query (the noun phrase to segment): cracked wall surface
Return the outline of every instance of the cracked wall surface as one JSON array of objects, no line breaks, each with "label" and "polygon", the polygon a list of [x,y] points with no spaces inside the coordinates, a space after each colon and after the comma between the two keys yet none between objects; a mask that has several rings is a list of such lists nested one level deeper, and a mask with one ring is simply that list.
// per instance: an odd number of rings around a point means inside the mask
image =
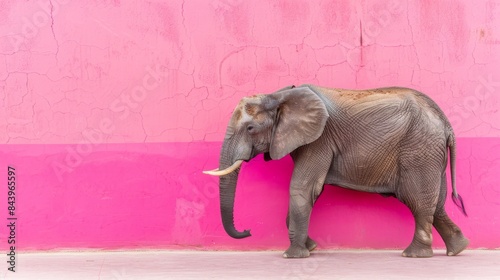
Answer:
[{"label": "cracked wall surface", "polygon": [[[313,83],[324,86],[359,89],[389,86],[411,87],[428,94],[439,104],[451,121],[457,136],[457,183],[470,216],[465,219],[449,201],[448,213],[470,239],[472,248],[498,248],[500,231],[499,213],[500,193],[497,175],[500,171],[500,75],[498,71],[500,56],[500,0],[469,1],[395,0],[368,1],[302,0],[247,1],[239,0],[146,1],[94,0],[90,1],[36,0],[34,1],[0,1],[0,168],[12,165],[19,171],[20,231],[20,249],[41,250],[64,248],[182,248],[243,249],[285,249],[289,242],[284,224],[289,196],[288,188],[292,167],[290,157],[265,163],[261,156],[243,165],[236,196],[235,221],[237,230],[252,226],[252,237],[242,241],[229,238],[220,224],[218,180],[200,173],[217,166],[221,142],[232,111],[242,97],[272,91],[293,84]],[[326,188],[313,211],[310,230],[322,248],[404,248],[413,232],[412,218],[408,210],[394,199],[337,188]],[[443,248],[443,242],[435,237],[436,246]],[[6,231],[0,231],[0,240],[6,237]],[[7,199],[0,192],[0,204]]]},{"label": "cracked wall surface", "polygon": [[76,143],[85,138],[81,131],[98,130],[101,119],[109,118],[117,128],[102,140],[107,143],[221,141],[230,111],[241,97],[257,93],[265,93],[290,84],[313,83],[332,87],[365,88],[399,85],[418,89],[428,94],[438,102],[450,118],[459,137],[500,137],[499,97],[500,79],[497,70],[500,35],[498,31],[500,5],[498,1],[438,1],[355,1],[349,4],[338,1],[270,1],[255,3],[235,0],[189,1],[93,1],[82,3],[40,0],[33,2],[4,2],[1,7],[0,44],[0,96],[1,108],[0,143]]}]

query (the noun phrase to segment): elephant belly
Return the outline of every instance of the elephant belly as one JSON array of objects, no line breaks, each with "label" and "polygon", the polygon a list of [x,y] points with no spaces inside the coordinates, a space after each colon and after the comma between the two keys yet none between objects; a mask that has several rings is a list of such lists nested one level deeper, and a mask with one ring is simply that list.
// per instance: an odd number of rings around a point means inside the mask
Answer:
[{"label": "elephant belly", "polygon": [[398,169],[396,161],[380,162],[376,164],[370,161],[346,164],[337,159],[330,169],[325,181],[325,184],[334,185],[355,190],[376,193],[392,193],[395,191],[398,180]]}]

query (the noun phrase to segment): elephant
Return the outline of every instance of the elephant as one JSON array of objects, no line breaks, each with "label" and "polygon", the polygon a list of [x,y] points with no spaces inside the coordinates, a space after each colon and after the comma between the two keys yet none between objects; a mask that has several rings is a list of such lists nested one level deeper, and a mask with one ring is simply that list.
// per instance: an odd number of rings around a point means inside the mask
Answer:
[{"label": "elephant", "polygon": [[447,195],[446,171],[449,153],[452,191],[452,198],[463,214],[467,216],[463,201],[456,189],[456,139],[449,120],[435,102],[425,94],[411,88],[395,87],[355,90],[322,87],[315,85],[290,86],[269,94],[261,94],[242,98],[233,112],[226,131],[220,154],[219,168],[203,172],[219,177],[221,218],[224,228],[228,235],[234,238],[244,238],[251,235],[249,230],[237,231],[234,225],[234,204],[236,185],[242,162],[250,160],[259,154],[264,154],[264,160],[279,160],[290,153],[294,165],[290,186],[288,212],[286,221],[290,245],[282,256],[286,258],[306,258],[318,244],[307,235],[312,208],[326,184],[354,190],[381,194],[395,197],[409,208],[415,221],[415,228],[412,242],[401,254],[406,257],[432,257],[432,225],[444,240],[447,256],[459,255],[470,243],[460,229],[449,217],[444,207]]}]

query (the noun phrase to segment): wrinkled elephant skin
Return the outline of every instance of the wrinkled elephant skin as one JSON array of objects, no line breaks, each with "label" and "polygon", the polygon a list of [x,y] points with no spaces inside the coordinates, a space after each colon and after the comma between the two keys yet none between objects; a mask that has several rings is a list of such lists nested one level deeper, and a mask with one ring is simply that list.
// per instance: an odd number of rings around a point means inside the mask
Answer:
[{"label": "wrinkled elephant skin", "polygon": [[452,198],[465,214],[465,208],[455,186],[455,168],[456,148],[454,133],[449,121],[437,104],[424,94],[411,89],[398,87],[360,90],[333,89],[310,85],[291,86],[272,93],[243,98],[235,109],[229,122],[221,152],[219,168],[207,173],[220,176],[220,197],[222,220],[226,233],[235,238],[250,237],[250,231],[237,232],[234,225],[234,206],[235,190],[241,162],[250,160],[258,154],[264,153],[266,159],[280,159],[289,153],[295,163],[290,185],[290,197],[287,224],[291,245],[282,256],[289,258],[308,257],[317,244],[308,236],[309,221],[313,205],[322,191],[325,183],[355,190],[394,196],[409,207],[415,219],[415,230],[412,242],[402,253],[407,257],[432,257],[432,227],[434,226],[445,242],[448,255],[456,255],[466,248],[469,242],[458,227],[449,218],[444,207],[447,194],[446,171],[449,156],[452,182]]}]

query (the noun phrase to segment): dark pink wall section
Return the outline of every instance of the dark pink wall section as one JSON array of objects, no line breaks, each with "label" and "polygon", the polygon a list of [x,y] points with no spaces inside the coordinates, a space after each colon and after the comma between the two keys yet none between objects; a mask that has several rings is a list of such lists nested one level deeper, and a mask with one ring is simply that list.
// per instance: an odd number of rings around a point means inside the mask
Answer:
[{"label": "dark pink wall section", "polygon": [[[442,108],[452,123],[458,139],[458,190],[464,199],[469,215],[465,218],[450,200],[446,203],[449,213],[470,239],[472,248],[500,248],[500,90],[500,3],[496,1],[410,1],[402,0],[316,1],[294,0],[252,1],[235,0],[141,1],[96,0],[92,1],[42,0],[38,1],[0,1],[0,171],[0,180],[6,180],[7,165],[17,169],[17,247],[26,250],[98,248],[109,249],[132,248],[260,249],[284,249],[288,244],[285,220],[292,163],[290,157],[268,163],[259,157],[243,165],[237,192],[235,222],[239,230],[251,228],[252,238],[233,240],[223,231],[219,215],[218,179],[200,172],[217,167],[220,147],[231,112],[241,98],[258,93],[267,93],[292,84],[312,83],[325,86],[361,89],[395,85],[414,88],[431,96]],[[409,211],[395,199],[328,186],[313,210],[310,232],[323,248],[403,248],[411,241],[414,224]],[[6,184],[0,191],[0,221],[6,221],[7,210]],[[0,250],[6,250],[6,230],[0,230]],[[434,239],[435,246],[444,247],[437,233]]]},{"label": "dark pink wall section", "polygon": [[[185,248],[208,249],[284,249],[288,244],[285,222],[288,199],[288,185],[292,169],[292,162],[289,156],[279,161],[264,162],[261,156],[242,166],[236,200],[235,223],[239,230],[251,228],[253,236],[242,240],[231,239],[224,231],[220,221],[217,179],[204,175],[199,171],[216,165],[220,143],[204,142],[180,143],[117,144],[99,146],[84,158],[77,167],[66,170],[60,179],[53,167],[54,162],[66,162],[69,145],[5,145],[0,153],[0,164],[16,166],[18,181],[18,232],[19,248],[30,250],[66,248]],[[325,190],[315,206],[311,221],[310,234],[317,239],[322,248],[403,248],[411,241],[414,223],[409,210],[396,199],[326,185]],[[470,239],[472,248],[495,248],[499,246],[500,227],[498,217],[500,202],[497,173],[500,167],[500,140],[493,138],[458,138],[459,154],[457,168],[458,190],[464,199],[470,217],[463,216],[459,209],[449,201],[447,207],[450,215]],[[435,246],[444,247],[441,239],[435,234]],[[1,231],[0,239],[5,240],[7,231]],[[7,211],[1,211],[3,220]]]}]

